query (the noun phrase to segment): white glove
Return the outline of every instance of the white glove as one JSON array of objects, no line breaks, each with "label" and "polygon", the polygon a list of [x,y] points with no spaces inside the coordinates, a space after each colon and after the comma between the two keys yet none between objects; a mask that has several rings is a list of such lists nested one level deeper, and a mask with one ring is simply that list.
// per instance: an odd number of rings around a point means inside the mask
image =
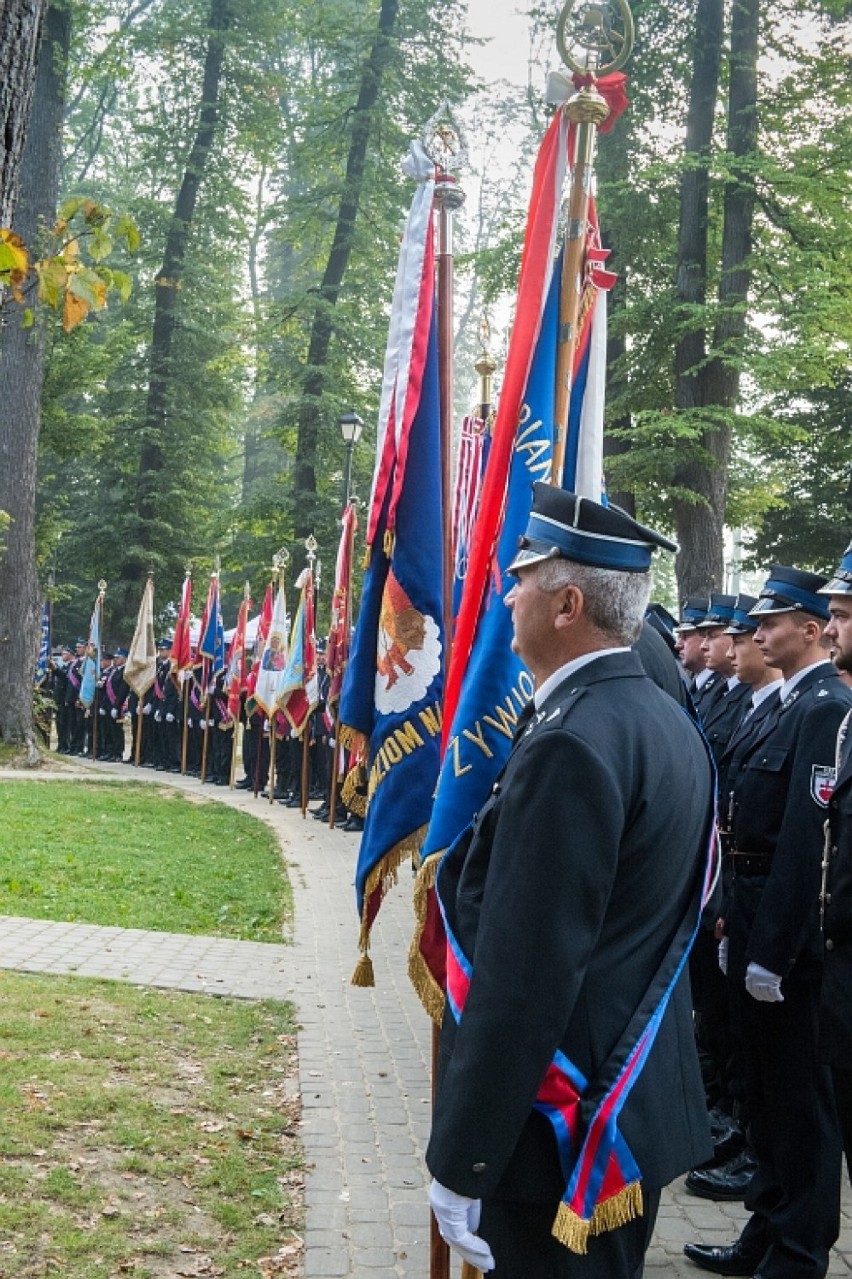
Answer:
[{"label": "white glove", "polygon": [[166,714],[165,719],[167,723],[173,723],[175,719],[174,714],[170,712]]},{"label": "white glove", "polygon": [[728,969],[728,953],[729,939],[727,936],[723,936],[718,945],[718,964],[719,968],[724,975],[727,975]]},{"label": "white glove", "polygon": [[157,723],[161,722],[162,718],[162,714],[160,710],[156,710],[154,714],[154,719]]},{"label": "white glove", "polygon": [[495,1263],[489,1247],[485,1241],[475,1236],[474,1231],[478,1228],[481,1209],[481,1200],[468,1198],[457,1194],[433,1179],[429,1191],[429,1201],[442,1238],[464,1261],[483,1272],[493,1270]]},{"label": "white glove", "polygon": [[207,720],[203,718],[199,720],[199,726],[202,730],[206,730],[207,726]]},{"label": "white glove", "polygon": [[143,707],[142,713],[145,715],[150,715],[152,708],[150,703]]},{"label": "white glove", "polygon": [[752,961],[748,965],[745,980],[746,991],[756,1000],[764,1002],[782,1002],[784,997],[780,989],[781,977]]},{"label": "white glove", "polygon": [[116,720],[118,716],[118,711],[116,707],[113,707],[110,712],[111,718]]}]

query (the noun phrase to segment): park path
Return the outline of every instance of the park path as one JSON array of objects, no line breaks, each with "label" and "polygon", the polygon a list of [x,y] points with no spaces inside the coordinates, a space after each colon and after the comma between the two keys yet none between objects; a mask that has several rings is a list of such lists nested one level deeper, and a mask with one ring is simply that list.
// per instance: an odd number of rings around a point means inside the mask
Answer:
[{"label": "park path", "polygon": [[[374,989],[353,988],[348,982],[357,957],[357,928],[352,883],[359,838],[243,792],[202,786],[197,780],[114,765],[83,763],[32,777],[33,782],[96,772],[181,788],[267,820],[279,836],[294,894],[295,919],[292,945],[265,944],[0,917],[0,968],[70,973],[222,995],[293,1000],[296,1007],[303,1138],[307,1161],[305,1279],[427,1279],[429,1271],[426,1178],[423,1156],[429,1131],[431,1029],[405,974],[412,923],[408,870],[385,902],[373,932]],[[698,1279],[701,1273],[683,1258],[682,1247],[689,1239],[721,1244],[735,1238],[745,1215],[741,1204],[714,1204],[687,1195],[680,1180],[665,1192],[646,1268],[647,1279]],[[828,1279],[848,1279],[852,1270],[852,1195],[845,1185],[841,1239],[832,1255]],[[30,775],[0,772],[0,844],[2,840],[2,780]]]}]

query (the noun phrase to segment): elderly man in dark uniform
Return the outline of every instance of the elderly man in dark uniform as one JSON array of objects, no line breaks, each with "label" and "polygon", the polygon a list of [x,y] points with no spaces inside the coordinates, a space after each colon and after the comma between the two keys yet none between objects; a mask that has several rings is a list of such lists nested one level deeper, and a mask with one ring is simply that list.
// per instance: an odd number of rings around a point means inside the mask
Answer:
[{"label": "elderly man in dark uniform", "polygon": [[[821,899],[824,964],[820,1017],[820,1053],[831,1067],[836,1105],[849,1174],[852,1180],[852,731],[852,715],[846,715],[838,734],[836,753],[836,782],[829,804]],[[831,643],[835,667],[842,673],[852,673],[852,547],[850,543],[837,571],[821,592],[828,596],[830,620],[824,634]]]},{"label": "elderly man in dark uniform", "polygon": [[829,1071],[818,1062],[817,1028],[822,962],[818,909],[824,824],[834,777],[835,745],[838,729],[852,702],[823,648],[823,630],[828,618],[823,576],[775,565],[752,612],[759,620],[754,639],[767,663],[780,669],[783,681],[778,700],[727,772],[733,893],[725,926],[728,939],[727,971],[742,1036],[744,1073],[750,1112],[750,1135],[758,1165],[744,1200],[751,1214],[736,1242],[728,1246],[687,1244],[685,1254],[702,1268],[721,1275],[757,1275],[765,1279],[822,1279],[839,1229],[840,1144]]},{"label": "elderly man in dark uniform", "polygon": [[511,568],[519,580],[505,599],[514,616],[514,645],[535,679],[535,696],[518,727],[510,757],[482,810],[444,858],[437,881],[448,934],[448,998],[442,1029],[437,1092],[427,1162],[434,1179],[429,1197],[443,1237],[470,1263],[503,1279],[560,1279],[568,1275],[631,1279],[641,1268],[663,1184],[710,1154],[709,1130],[693,1035],[686,960],[705,895],[712,828],[712,772],[707,749],[691,718],[646,676],[631,646],[639,633],[648,594],[652,550],[674,545],[624,514],[553,487],[537,483],[528,530]]}]

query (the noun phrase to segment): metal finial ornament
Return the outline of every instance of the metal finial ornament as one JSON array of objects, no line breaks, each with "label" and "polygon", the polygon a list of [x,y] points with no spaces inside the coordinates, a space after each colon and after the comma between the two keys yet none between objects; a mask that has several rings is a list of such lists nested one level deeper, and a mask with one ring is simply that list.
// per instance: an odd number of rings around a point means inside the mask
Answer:
[{"label": "metal finial ornament", "polygon": [[290,558],[290,554],[288,548],[282,547],[272,555],[273,572],[278,575],[279,579]]},{"label": "metal finial ornament", "polygon": [[462,206],[465,200],[465,194],[458,184],[454,171],[465,168],[469,164],[467,143],[460,125],[454,120],[448,100],[444,100],[426,125],[421,140],[424,150],[429,158],[436,166],[435,201],[449,212],[453,212]]},{"label": "metal finial ornament", "polygon": [[316,553],[318,545],[317,541],[313,535],[309,535],[305,540],[304,544],[306,549],[307,559],[310,566],[312,566],[316,557]]},{"label": "metal finial ornament", "polygon": [[626,63],[634,44],[634,27],[632,15],[626,0],[567,0],[559,16],[556,32],[557,47],[562,58],[572,71],[582,74],[604,75],[617,71]]},{"label": "metal finial ornament", "polygon": [[103,579],[100,579],[97,584],[98,590],[100,595],[102,596],[105,594],[107,587],[107,581]]}]

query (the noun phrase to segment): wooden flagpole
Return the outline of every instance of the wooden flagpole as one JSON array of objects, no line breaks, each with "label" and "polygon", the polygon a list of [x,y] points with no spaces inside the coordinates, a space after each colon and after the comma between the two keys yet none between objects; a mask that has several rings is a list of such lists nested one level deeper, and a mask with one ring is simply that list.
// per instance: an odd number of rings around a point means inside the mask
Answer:
[{"label": "wooden flagpole", "polygon": [[[448,170],[449,164],[455,167],[465,160],[465,149],[460,133],[451,121],[448,107],[445,103],[426,128],[425,150],[436,165],[434,202],[438,212],[436,269],[441,461],[441,486],[443,537],[443,581],[444,675],[448,672],[451,652],[453,589],[452,512],[454,288],[453,229],[453,214],[464,202],[464,193]],[[435,1217],[430,1214],[430,1279],[450,1279],[450,1249],[440,1235]],[[433,1103],[435,1094],[440,1030],[432,1023],[431,1062]],[[472,1279],[476,1272],[463,1262],[462,1279]]]}]

